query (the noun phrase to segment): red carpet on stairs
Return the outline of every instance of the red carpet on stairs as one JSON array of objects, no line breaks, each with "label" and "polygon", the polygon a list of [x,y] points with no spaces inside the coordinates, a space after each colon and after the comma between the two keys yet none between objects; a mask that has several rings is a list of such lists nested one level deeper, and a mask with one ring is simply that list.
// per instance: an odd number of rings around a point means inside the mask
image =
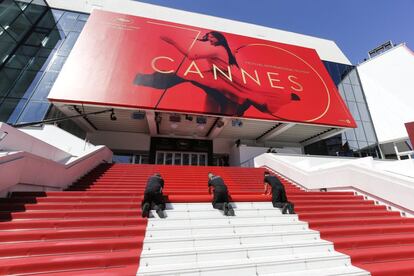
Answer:
[{"label": "red carpet on stairs", "polygon": [[[212,172],[223,177],[229,188],[232,200],[238,202],[270,201],[270,196],[263,196],[263,168],[208,167],[114,164],[116,165],[101,165],[65,191],[59,192],[14,192],[10,198],[0,199],[0,240],[2,244],[0,248],[0,275],[16,274],[25,275],[36,273],[42,275],[135,275],[138,267],[147,221],[141,217],[141,202],[147,178],[155,172],[160,172],[166,183],[164,191],[170,202],[211,202],[211,196],[207,192],[207,172]],[[311,229],[320,231],[322,238],[332,241],[335,245],[335,249],[350,256],[354,265],[369,271],[374,275],[414,275],[414,219],[400,217],[399,213],[387,211],[385,207],[375,205],[373,201],[364,200],[362,196],[356,196],[351,192],[305,192],[287,181],[281,180],[285,185],[289,200],[293,202],[300,219],[309,223]]]}]

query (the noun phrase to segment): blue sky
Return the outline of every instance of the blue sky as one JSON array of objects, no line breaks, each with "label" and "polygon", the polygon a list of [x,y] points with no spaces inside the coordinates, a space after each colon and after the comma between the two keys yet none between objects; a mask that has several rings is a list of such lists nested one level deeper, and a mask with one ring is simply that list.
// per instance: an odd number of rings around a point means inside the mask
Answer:
[{"label": "blue sky", "polygon": [[334,40],[353,64],[357,64],[367,57],[367,52],[386,41],[390,40],[397,44],[405,41],[410,49],[414,50],[414,0],[236,0],[139,0],[144,2],[178,9],[211,15],[256,24],[323,38]]}]

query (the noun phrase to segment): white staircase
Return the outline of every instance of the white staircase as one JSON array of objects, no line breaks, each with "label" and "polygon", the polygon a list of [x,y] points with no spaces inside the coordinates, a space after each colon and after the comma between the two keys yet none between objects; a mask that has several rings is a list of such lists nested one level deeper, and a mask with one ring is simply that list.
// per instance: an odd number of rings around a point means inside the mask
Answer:
[{"label": "white staircase", "polygon": [[349,257],[334,250],[332,243],[321,239],[318,232],[309,229],[306,222],[299,221],[297,215],[282,215],[279,209],[273,208],[270,202],[245,202],[232,204],[235,210],[236,216],[232,217],[223,216],[222,212],[214,209],[210,203],[178,203],[167,206],[167,219],[161,219],[153,212],[154,217],[149,219],[138,271],[137,275],[275,275],[282,276],[305,275],[370,275],[370,273],[352,266]]}]

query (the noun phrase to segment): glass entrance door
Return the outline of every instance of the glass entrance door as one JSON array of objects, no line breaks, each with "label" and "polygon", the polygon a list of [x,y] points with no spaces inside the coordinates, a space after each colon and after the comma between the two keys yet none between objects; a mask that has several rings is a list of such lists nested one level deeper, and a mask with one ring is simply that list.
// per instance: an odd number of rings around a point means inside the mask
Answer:
[{"label": "glass entrance door", "polygon": [[157,151],[156,154],[156,164],[167,165],[185,165],[202,166],[206,166],[207,164],[207,153],[191,152],[185,152],[163,151]]}]

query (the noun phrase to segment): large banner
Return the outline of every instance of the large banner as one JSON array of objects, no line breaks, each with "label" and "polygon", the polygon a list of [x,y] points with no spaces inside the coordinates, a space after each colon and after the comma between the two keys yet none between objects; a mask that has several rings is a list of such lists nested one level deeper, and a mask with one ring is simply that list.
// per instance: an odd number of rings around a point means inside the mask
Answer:
[{"label": "large banner", "polygon": [[49,96],[50,101],[129,107],[167,111],[218,115],[259,119],[309,123],[348,127],[356,127],[355,122],[336,89],[334,84],[315,50],[307,48],[267,41],[249,37],[140,17],[95,10],[91,15],[86,25],[61,72]]}]

